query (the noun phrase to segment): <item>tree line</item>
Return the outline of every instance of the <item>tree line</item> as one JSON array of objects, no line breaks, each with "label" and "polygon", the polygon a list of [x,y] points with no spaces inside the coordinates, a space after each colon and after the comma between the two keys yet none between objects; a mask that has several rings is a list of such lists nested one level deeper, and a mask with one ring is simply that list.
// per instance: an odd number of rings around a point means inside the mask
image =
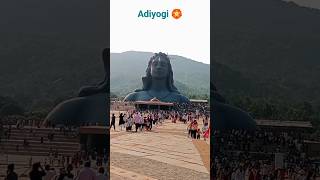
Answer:
[{"label": "tree line", "polygon": [[228,98],[229,103],[249,113],[253,118],[258,119],[263,119],[289,121],[310,121],[315,125],[319,125],[320,119],[320,104],[314,104],[305,101],[301,102],[289,102],[284,100],[267,98],[258,98],[247,96],[233,96]]}]

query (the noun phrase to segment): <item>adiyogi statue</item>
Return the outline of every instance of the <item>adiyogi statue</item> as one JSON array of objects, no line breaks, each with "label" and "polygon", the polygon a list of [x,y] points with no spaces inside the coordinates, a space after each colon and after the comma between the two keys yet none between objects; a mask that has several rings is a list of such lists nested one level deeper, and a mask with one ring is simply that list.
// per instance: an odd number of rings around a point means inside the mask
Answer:
[{"label": "adiyogi statue", "polygon": [[69,125],[80,125],[84,123],[88,124],[97,125],[95,124],[104,125],[109,125],[109,117],[108,113],[109,95],[109,70],[110,48],[105,48],[102,53],[105,73],[105,77],[102,82],[95,86],[91,86],[81,87],[78,97],[73,98],[65,101],[57,105],[48,115],[45,120],[45,124],[49,122],[56,125],[60,124]]},{"label": "adiyogi statue", "polygon": [[189,103],[189,99],[185,96],[180,93],[174,84],[173,76],[173,72],[169,57],[164,53],[161,52],[153,54],[155,55],[150,58],[146,71],[146,76],[142,78],[143,87],[127,95],[124,99],[124,101],[147,101],[155,98],[159,100],[164,102],[185,103]]},{"label": "adiyogi statue", "polygon": [[256,128],[256,124],[253,118],[246,112],[238,108],[232,106],[228,104],[226,100],[219,94],[215,86],[211,82],[211,89],[210,93],[212,98],[210,102],[211,110],[211,120],[212,128],[215,130],[227,130],[236,129],[253,130]]}]

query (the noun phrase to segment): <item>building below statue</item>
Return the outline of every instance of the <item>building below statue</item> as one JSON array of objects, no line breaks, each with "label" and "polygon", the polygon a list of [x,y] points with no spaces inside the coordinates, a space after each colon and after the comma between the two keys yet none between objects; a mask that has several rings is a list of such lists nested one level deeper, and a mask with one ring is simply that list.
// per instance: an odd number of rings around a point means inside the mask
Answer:
[{"label": "building below statue", "polygon": [[88,152],[98,152],[96,153],[101,154],[105,153],[109,154],[110,139],[109,128],[110,127],[102,126],[82,126],[79,128],[80,144],[83,146],[80,148]]},{"label": "building below statue", "polygon": [[[124,100],[127,101],[149,101],[153,99],[158,99],[159,96],[155,95],[156,96],[150,95],[151,94],[147,91],[142,91],[138,92],[135,92],[128,94]],[[176,93],[168,93],[168,95],[164,97],[160,97],[161,101],[164,102],[182,103],[188,103],[190,102],[188,98],[180,94]]]}]

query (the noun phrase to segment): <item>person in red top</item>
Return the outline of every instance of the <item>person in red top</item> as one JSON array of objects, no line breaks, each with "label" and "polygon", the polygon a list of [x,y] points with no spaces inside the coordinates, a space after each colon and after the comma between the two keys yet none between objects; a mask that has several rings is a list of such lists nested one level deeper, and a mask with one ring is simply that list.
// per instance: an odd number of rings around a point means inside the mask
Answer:
[{"label": "person in red top", "polygon": [[191,136],[192,138],[192,127],[194,122],[192,120],[187,127],[188,133],[188,137]]},{"label": "person in red top", "polygon": [[208,128],[204,133],[203,131],[203,135],[205,141],[208,137],[209,139],[210,133],[210,124]]}]

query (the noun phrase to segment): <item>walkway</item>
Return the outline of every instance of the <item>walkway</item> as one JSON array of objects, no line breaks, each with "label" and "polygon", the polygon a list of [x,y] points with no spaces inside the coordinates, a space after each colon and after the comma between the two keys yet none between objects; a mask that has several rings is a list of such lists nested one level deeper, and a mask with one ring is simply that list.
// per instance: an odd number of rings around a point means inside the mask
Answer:
[{"label": "walkway", "polygon": [[154,128],[152,132],[143,131],[143,132],[134,133],[122,131],[120,132],[111,130],[111,158],[111,179],[117,179],[121,178],[130,180],[133,179],[161,179],[165,180],[176,179],[190,179],[205,180],[209,179],[210,149],[209,140],[205,141],[203,139],[199,140],[193,140],[187,137],[186,124],[180,123],[172,123],[168,120],[162,125]]}]

